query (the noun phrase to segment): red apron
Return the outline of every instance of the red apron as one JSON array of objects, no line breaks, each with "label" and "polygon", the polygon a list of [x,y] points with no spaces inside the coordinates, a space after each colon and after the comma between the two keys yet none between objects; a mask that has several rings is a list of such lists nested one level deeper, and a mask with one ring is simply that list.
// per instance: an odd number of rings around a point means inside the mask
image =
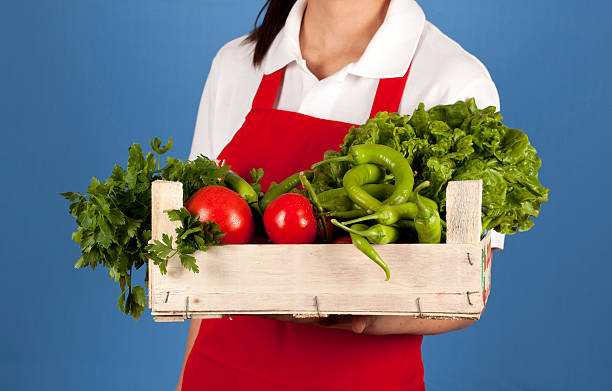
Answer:
[{"label": "red apron", "polygon": [[[183,391],[205,390],[328,391],[403,391],[424,390],[423,369],[421,358],[421,336],[403,335],[377,336],[358,335],[348,331],[277,321],[250,316],[234,316],[233,319],[204,320],[186,365],[183,383]],[[266,189],[271,181],[279,182],[294,173],[309,168],[312,163],[322,160],[324,151],[338,148],[352,124],[322,119],[273,108],[284,69],[263,77],[253,102],[252,108],[242,126],[218,157],[244,178],[249,178],[249,169],[264,168],[262,187]],[[370,117],[381,111],[397,112],[410,68],[403,77],[380,80],[374,100]]]}]

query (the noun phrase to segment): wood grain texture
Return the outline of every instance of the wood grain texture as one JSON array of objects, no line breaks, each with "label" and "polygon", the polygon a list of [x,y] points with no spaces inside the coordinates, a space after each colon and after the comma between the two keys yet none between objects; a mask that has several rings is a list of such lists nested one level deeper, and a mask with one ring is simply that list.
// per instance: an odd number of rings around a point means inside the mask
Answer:
[{"label": "wood grain texture", "polygon": [[480,260],[481,245],[437,245],[403,244],[376,246],[377,251],[386,261],[391,271],[391,279],[384,282],[384,272],[370,260],[351,245],[316,244],[312,245],[231,245],[213,248],[206,253],[196,252],[196,258],[201,272],[197,274],[185,270],[178,259],[169,260],[167,275],[162,276],[154,269],[155,288],[152,294],[154,313],[201,312],[225,314],[252,313],[311,313],[316,311],[314,296],[318,298],[319,312],[324,314],[369,313],[418,313],[416,298],[420,297],[421,313],[464,313],[481,312],[482,300],[468,300],[467,296],[482,297],[481,284],[482,269],[479,262],[469,263],[468,259]]},{"label": "wood grain texture", "polygon": [[[486,244],[477,239],[471,243],[449,244],[393,244],[375,247],[391,269],[391,279],[384,282],[384,272],[351,244],[277,245],[230,245],[212,248],[207,252],[195,252],[200,272],[196,274],[184,269],[177,257],[170,260],[167,267],[168,273],[162,276],[157,267],[150,267],[150,303],[155,321],[173,321],[173,319],[215,317],[225,314],[292,314],[304,317],[325,316],[331,314],[375,315],[380,314],[447,319],[478,319],[484,308],[483,293],[483,248]],[[163,210],[179,208],[182,204],[182,186],[172,182],[156,181],[153,190],[153,238],[161,238],[162,233],[173,234],[177,224],[169,221]],[[461,189],[463,181],[455,193],[468,212],[475,207],[468,197],[474,197],[475,185],[468,182],[469,190]],[[471,225],[479,229],[480,212],[477,223]]]},{"label": "wood grain texture", "polygon": [[[175,230],[180,224],[180,222],[172,222],[164,211],[166,210],[179,209],[183,206],[183,185],[179,182],[157,180],[152,183],[151,189],[152,219],[151,223],[152,229],[152,240],[161,240],[164,233],[171,235],[175,234]],[[149,308],[153,308],[152,292],[154,291],[155,281],[156,277],[161,278],[161,274],[158,267],[153,264],[153,262],[148,262],[149,288]]]},{"label": "wood grain texture", "polygon": [[481,216],[482,202],[482,180],[471,180],[469,181],[452,181],[448,183],[446,191],[446,213],[447,235],[447,244],[471,244],[479,242],[482,230]]},{"label": "wood grain texture", "polygon": [[154,316],[154,321],[163,323],[166,322],[182,322],[186,319],[182,316]]}]

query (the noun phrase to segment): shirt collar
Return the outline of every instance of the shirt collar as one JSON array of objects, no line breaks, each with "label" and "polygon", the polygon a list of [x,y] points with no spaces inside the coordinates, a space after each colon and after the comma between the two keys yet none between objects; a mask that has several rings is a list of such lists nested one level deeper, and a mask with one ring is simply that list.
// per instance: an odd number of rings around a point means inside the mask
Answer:
[{"label": "shirt collar", "polygon": [[[419,5],[413,0],[391,0],[384,21],[370,42],[359,60],[346,66],[339,74],[343,78],[347,73],[359,76],[373,78],[388,78],[404,76],[416,50],[425,22],[425,16]],[[295,61],[305,68],[305,63],[301,55],[299,40],[299,35],[303,14],[308,0],[297,0],[291,10],[283,27],[271,45],[262,65],[265,74],[272,73]]]}]

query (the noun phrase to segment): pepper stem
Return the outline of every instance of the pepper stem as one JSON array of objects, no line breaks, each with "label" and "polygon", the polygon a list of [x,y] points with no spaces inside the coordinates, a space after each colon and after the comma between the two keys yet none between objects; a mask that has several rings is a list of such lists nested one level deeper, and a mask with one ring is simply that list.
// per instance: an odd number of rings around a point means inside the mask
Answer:
[{"label": "pepper stem", "polygon": [[306,177],[304,171],[299,172],[299,178],[302,185],[307,191],[310,196],[312,202],[318,210],[319,214],[323,227],[325,241],[330,240],[330,233],[328,232],[328,228],[324,209],[321,204],[314,189],[311,184]]},{"label": "pepper stem", "polygon": [[351,224],[358,223],[364,221],[373,220],[378,218],[380,214],[376,213],[374,214],[372,214],[354,219],[349,221],[345,221],[344,224],[349,225],[353,225]]},{"label": "pepper stem", "polygon": [[335,219],[331,219],[332,224],[350,233],[351,233],[362,236],[367,237],[369,236],[367,232],[365,231],[358,231],[348,227],[343,224],[339,222]]},{"label": "pepper stem", "polygon": [[314,170],[315,168],[328,163],[334,162],[351,161],[351,157],[347,155],[347,156],[336,157],[324,160],[316,163],[311,166],[311,170]]},{"label": "pepper stem", "polygon": [[328,215],[344,219],[353,219],[363,217],[367,215],[367,211],[362,209],[357,209],[359,210],[337,211],[333,211],[328,213]]},{"label": "pepper stem", "polygon": [[299,178],[302,185],[307,191],[313,203],[316,207],[317,209],[320,213],[324,213],[324,210],[320,202],[312,185],[305,176],[304,171],[299,172]]},{"label": "pepper stem", "polygon": [[426,187],[430,186],[430,181],[425,181],[421,183],[413,189],[413,193],[417,193],[419,192]]},{"label": "pepper stem", "polygon": [[430,181],[424,181],[415,188],[414,187],[413,192],[415,195],[415,202],[419,210],[419,213],[429,213],[430,211],[425,204],[421,200],[419,192],[424,188],[430,185]]}]

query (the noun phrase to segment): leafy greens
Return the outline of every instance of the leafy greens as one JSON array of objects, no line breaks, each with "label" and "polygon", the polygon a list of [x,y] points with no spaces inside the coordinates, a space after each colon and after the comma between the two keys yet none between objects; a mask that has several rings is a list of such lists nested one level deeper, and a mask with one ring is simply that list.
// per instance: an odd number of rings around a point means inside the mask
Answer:
[{"label": "leafy greens", "polygon": [[[183,222],[177,230],[176,241],[172,236],[164,235],[163,240],[149,244],[151,237],[151,183],[159,179],[183,182],[184,200],[200,188],[209,185],[225,186],[223,180],[228,167],[218,167],[217,163],[203,156],[191,161],[168,158],[164,167],[159,167],[161,156],[172,148],[172,138],[164,147],[157,137],[149,143],[153,151],[144,154],[139,144],[134,144],[130,147],[126,170],[118,164],[114,166],[111,176],[102,182],[93,177],[85,194],[68,192],[60,194],[71,202],[69,208],[78,225],[78,230],[71,236],[81,249],[82,257],[74,264],[77,269],[89,267],[94,270],[99,264],[108,269],[110,277],[119,283],[121,291],[118,301],[120,310],[138,320],[143,313],[147,300],[144,287],[132,284],[132,271],[141,267],[151,258],[164,274],[168,258],[178,254],[183,266],[193,271],[199,271],[191,254],[197,250],[206,251],[209,246],[220,244],[219,238],[223,236],[217,224],[208,222],[203,224],[198,222],[197,215],[192,215],[185,209],[167,211],[171,220]],[[145,277],[145,285],[148,279],[148,273]]]},{"label": "leafy greens", "polygon": [[[384,144],[402,152],[416,172],[415,181],[430,181],[431,185],[423,190],[422,194],[436,201],[440,206],[441,212],[445,211],[446,185],[449,181],[483,179],[483,228],[507,234],[529,230],[534,224],[532,217],[537,217],[542,203],[548,201],[549,190],[538,181],[538,170],[542,163],[524,132],[502,125],[502,117],[493,106],[479,110],[473,98],[464,102],[460,101],[450,105],[440,105],[426,111],[422,103],[411,116],[394,113],[381,112],[361,126],[350,129],[339,152],[327,151],[324,159],[346,155],[351,145],[366,144]],[[341,179],[349,166],[346,162],[331,162],[316,168],[313,184],[319,191],[342,186]]]}]

